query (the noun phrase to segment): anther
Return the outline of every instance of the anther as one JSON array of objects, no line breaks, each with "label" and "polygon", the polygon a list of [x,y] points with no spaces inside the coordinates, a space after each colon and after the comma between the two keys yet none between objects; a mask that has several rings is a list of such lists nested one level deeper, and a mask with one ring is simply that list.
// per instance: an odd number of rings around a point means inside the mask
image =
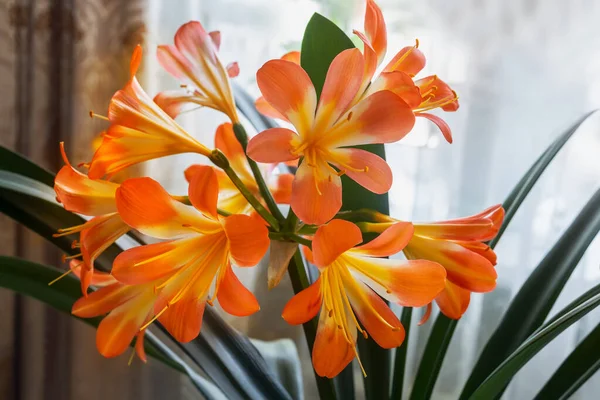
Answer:
[{"label": "anther", "polygon": [[397,332],[395,331],[399,331],[402,329],[398,327],[394,327],[393,326],[392,331]]},{"label": "anther", "polygon": [[353,112],[351,112],[348,114],[347,121],[350,121],[353,115]]},{"label": "anther", "polygon": [[365,173],[369,172],[369,167],[367,166],[365,166],[363,170]]},{"label": "anther", "polygon": [[72,244],[71,242],[71,247],[72,249],[79,248],[80,246],[77,240],[73,240]]},{"label": "anther", "polygon": [[332,178],[330,174],[328,177],[328,181],[331,182],[332,182]]},{"label": "anther", "polygon": [[329,310],[328,316],[331,317],[333,316],[333,310]]},{"label": "anther", "polygon": [[418,48],[420,43],[419,44],[419,40],[417,37],[415,40],[416,44],[415,42],[415,48]]},{"label": "anther", "polygon": [[108,121],[110,120],[105,116],[104,116],[97,114],[90,110],[89,113],[90,118],[97,118],[102,119]]},{"label": "anther", "polygon": [[368,333],[364,330],[362,330],[363,337],[366,339],[368,339]]},{"label": "anther", "polygon": [[342,325],[339,325],[338,323],[337,328],[341,330],[342,329],[343,329]]}]

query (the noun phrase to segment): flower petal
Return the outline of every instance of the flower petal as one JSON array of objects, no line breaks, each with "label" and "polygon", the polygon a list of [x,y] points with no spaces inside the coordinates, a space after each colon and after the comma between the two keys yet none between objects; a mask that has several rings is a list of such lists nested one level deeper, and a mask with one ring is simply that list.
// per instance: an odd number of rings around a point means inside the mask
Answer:
[{"label": "flower petal", "polygon": [[378,65],[382,62],[387,50],[387,34],[385,21],[382,12],[374,0],[367,0],[364,24],[365,33],[372,47],[377,55]]},{"label": "flower petal", "polygon": [[423,260],[409,261],[405,260],[372,258],[347,253],[344,259],[353,274],[369,286],[385,299],[403,306],[420,307],[429,303],[443,290],[447,273],[442,266],[434,262]]},{"label": "flower petal", "polygon": [[281,59],[282,60],[289,61],[294,63],[298,65],[300,65],[300,51],[290,51],[282,56]]},{"label": "flower petal", "polygon": [[488,259],[455,243],[449,241],[429,239],[414,235],[406,249],[411,258],[431,260],[440,264],[447,270],[447,279],[460,286],[465,289],[475,292],[488,292],[494,289],[496,285],[497,273],[492,264]]},{"label": "flower petal", "polygon": [[[117,283],[117,281],[112,274],[100,271],[94,271],[93,275],[90,281],[89,280],[89,285],[97,287],[105,287]],[[81,279],[81,271],[86,269],[82,261],[74,259],[70,262],[69,266],[74,275]]]},{"label": "flower petal", "polygon": [[344,50],[334,58],[329,67],[325,80],[317,109],[315,126],[314,131],[318,132],[327,129],[347,110],[362,84],[362,80],[364,72],[364,59],[358,48]]},{"label": "flower petal", "polygon": [[231,123],[223,123],[217,129],[215,135],[215,148],[220,149],[228,159],[230,164],[242,180],[246,180],[255,181],[250,170],[246,155],[240,143],[236,137]]},{"label": "flower petal", "polygon": [[256,218],[245,215],[232,215],[225,218],[223,224],[229,243],[231,256],[237,265],[241,267],[256,265],[263,257],[268,249],[270,244],[267,227]]},{"label": "flower petal", "polygon": [[[291,207],[300,219],[306,223],[318,225],[323,224],[330,220],[340,210],[342,203],[342,193],[341,180],[339,176],[328,169],[323,165],[318,165],[314,167],[309,166],[307,162],[302,162],[298,169],[294,180],[292,184],[292,190],[290,202]],[[319,179],[314,171],[317,171],[321,178]]]},{"label": "flower petal", "polygon": [[206,99],[195,94],[191,93],[187,90],[173,90],[160,92],[153,99],[156,104],[172,118],[175,119],[180,114],[187,111],[190,111],[200,106],[204,106],[214,108],[212,103]]},{"label": "flower petal", "polygon": [[301,291],[291,298],[285,306],[282,313],[282,317],[288,324],[297,325],[305,323],[315,317],[321,308],[322,303],[321,276],[315,282],[305,289]]},{"label": "flower petal", "polygon": [[121,253],[116,257],[113,263],[112,274],[116,279],[125,284],[132,285],[140,284],[154,281],[173,272],[187,263],[196,256],[196,251],[202,241],[202,237],[194,236],[189,238],[156,243],[132,248]]},{"label": "flower petal", "polygon": [[377,143],[391,143],[402,139],[414,126],[415,118],[412,110],[399,96],[387,90],[377,92],[362,100],[349,111],[334,127],[323,141],[323,146],[332,147],[343,147]]},{"label": "flower petal", "polygon": [[319,376],[332,378],[339,374],[354,358],[356,354],[354,344],[348,342],[343,329],[339,329],[337,324],[334,318],[328,316],[328,312],[323,308],[321,311],[315,340],[312,352],[312,360],[315,371]]},{"label": "flower petal", "polygon": [[206,303],[205,299],[188,298],[184,298],[169,306],[165,312],[159,318],[160,322],[178,342],[186,343],[196,338],[200,332],[202,324],[202,319]]},{"label": "flower petal", "polygon": [[263,96],[260,96],[255,102],[255,106],[258,111],[265,116],[276,119],[279,119],[284,121],[289,122],[287,117],[282,114],[269,104]]},{"label": "flower petal", "polygon": [[436,301],[442,313],[449,318],[454,319],[460,319],[467,309],[470,301],[470,297],[471,293],[469,291],[458,286],[447,280],[446,284],[446,288],[436,297]]},{"label": "flower petal", "polygon": [[220,49],[221,41],[221,32],[219,31],[212,31],[208,33],[217,51]]},{"label": "flower petal", "polygon": [[199,164],[196,168],[190,182],[188,190],[188,196],[193,206],[198,210],[206,215],[217,219],[217,205],[219,193],[219,187],[216,173],[212,166],[200,166]]},{"label": "flower petal", "polygon": [[451,130],[450,126],[441,118],[435,115],[427,113],[417,113],[416,116],[419,117],[423,117],[429,120],[435,124],[440,130],[447,142],[451,144],[453,142]]},{"label": "flower petal", "polygon": [[228,265],[221,281],[218,287],[217,298],[223,310],[232,315],[241,317],[250,315],[260,310],[260,307],[257,300],[253,294],[242,284],[234,273],[230,265]]},{"label": "flower petal", "polygon": [[281,60],[271,60],[264,64],[257,72],[257,82],[262,94],[268,103],[287,118],[296,128],[302,134],[312,128],[317,102],[317,96],[313,85],[308,75],[299,65],[289,61]]},{"label": "flower petal", "polygon": [[294,178],[294,174],[285,173],[277,176],[275,184],[269,185],[269,188],[271,191],[275,201],[279,204],[289,204],[291,200],[292,185]]},{"label": "flower petal", "polygon": [[361,282],[354,279],[348,276],[344,281],[344,287],[346,288],[351,305],[361,323],[372,338],[380,347],[388,349],[400,346],[403,342],[405,337],[405,331],[401,323],[389,307],[376,293]]},{"label": "flower petal", "polygon": [[139,293],[138,288],[124,285],[120,283],[114,283],[91,293],[86,297],[82,297],[75,302],[72,307],[72,314],[82,318],[90,318],[106,314],[112,310],[125,303]]},{"label": "flower petal", "polygon": [[392,172],[386,161],[377,155],[365,150],[346,148],[330,150],[331,160],[332,164],[345,173],[346,175],[365,188],[375,193],[380,194],[387,193],[391,187],[393,179]]},{"label": "flower petal", "polygon": [[64,208],[69,211],[86,215],[93,216],[101,215],[116,212],[115,195],[116,191],[119,185],[108,181],[92,179],[76,170],[71,166],[65,152],[63,143],[60,144],[61,151],[65,165],[56,175],[54,187],[58,201],[63,204]]},{"label": "flower petal", "polygon": [[426,61],[424,54],[418,49],[418,41],[417,45],[405,47],[398,52],[383,70],[384,72],[401,71],[411,76],[415,76],[425,67]]},{"label": "flower petal", "polygon": [[415,109],[421,104],[422,100],[421,93],[418,86],[416,86],[411,77],[406,73],[399,71],[395,71],[391,72],[382,72],[377,78],[368,88],[365,97],[379,91],[388,90],[394,93],[403,99],[408,104],[411,109]]},{"label": "flower petal", "polygon": [[298,135],[294,132],[285,128],[270,128],[251,138],[248,144],[247,151],[248,156],[257,162],[270,163],[282,162],[297,159],[298,155],[293,153],[294,144],[298,139]]},{"label": "flower petal", "polygon": [[375,257],[388,257],[399,253],[408,244],[414,233],[413,223],[400,221],[395,223],[384,231],[377,237],[371,241],[365,244],[352,249],[352,253],[362,254]]},{"label": "flower petal", "polygon": [[228,77],[230,78],[234,78],[238,76],[240,72],[239,64],[237,62],[233,62],[229,64],[228,64],[226,68]]},{"label": "flower petal", "polygon": [[348,221],[335,219],[327,224],[319,227],[313,238],[312,247],[314,264],[320,267],[324,267],[329,265],[335,261],[338,257],[362,241],[362,235],[360,229],[354,224]]},{"label": "flower petal", "polygon": [[156,238],[167,239],[177,238],[194,233],[188,226],[192,225],[198,229],[211,231],[218,227],[218,222],[203,218],[193,207],[187,206],[173,199],[162,187],[159,183],[150,178],[144,177],[142,178],[134,178],[126,180],[117,191],[116,197],[117,201],[117,208],[121,217],[127,224],[145,234]]}]

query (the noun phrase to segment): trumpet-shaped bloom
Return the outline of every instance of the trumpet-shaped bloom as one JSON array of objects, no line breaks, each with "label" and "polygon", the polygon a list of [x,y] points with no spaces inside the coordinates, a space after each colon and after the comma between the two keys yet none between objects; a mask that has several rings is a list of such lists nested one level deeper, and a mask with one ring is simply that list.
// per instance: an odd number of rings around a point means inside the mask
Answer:
[{"label": "trumpet-shaped bloom", "polygon": [[173,118],[181,112],[186,105],[206,106],[225,113],[234,124],[239,121],[229,79],[239,74],[239,67],[235,62],[225,68],[219,59],[217,53],[220,46],[221,37],[219,32],[213,32],[207,33],[198,21],[191,21],[181,26],[175,34],[174,45],[162,45],[158,47],[157,54],[160,63],[166,71],[182,82],[184,90],[159,93],[155,98],[156,102]]},{"label": "trumpet-shaped bloom", "polygon": [[88,317],[110,313],[103,321],[97,333],[97,344],[100,352],[108,357],[120,354],[125,350],[135,335],[141,332],[157,318],[178,341],[185,342],[195,339],[200,330],[205,303],[217,299],[224,310],[233,315],[246,316],[258,311],[259,306],[253,294],[244,287],[234,274],[231,264],[243,267],[252,266],[258,263],[269,247],[268,229],[260,220],[246,215],[217,216],[218,182],[213,168],[206,166],[197,169],[190,182],[188,195],[193,206],[187,206],[175,200],[156,182],[149,178],[136,178],[125,181],[117,191],[117,208],[125,222],[142,233],[166,241],[134,248],[123,252],[114,261],[112,274],[120,283],[106,287],[80,300],[74,309],[76,315]]},{"label": "trumpet-shaped bloom", "polygon": [[[215,136],[215,148],[221,150],[240,179],[256,198],[261,198],[259,190],[242,147],[236,138],[231,123],[224,123],[218,127]],[[249,214],[255,211],[226,174],[220,170],[216,170],[219,187],[219,193],[218,208],[233,214]],[[272,174],[275,165],[260,165],[262,173],[276,202],[280,204],[289,204],[291,193],[291,186],[294,175],[286,173],[277,175]],[[192,165],[185,170],[186,179],[190,182],[197,168],[204,169],[199,165]]]},{"label": "trumpet-shaped bloom", "polygon": [[320,312],[318,329],[312,355],[313,365],[318,375],[333,378],[357,355],[356,348],[357,330],[366,337],[370,336],[380,347],[391,348],[399,346],[404,340],[405,332],[399,320],[381,298],[404,306],[417,307],[425,305],[432,301],[444,288],[446,274],[444,268],[435,262],[421,260],[413,261],[377,258],[391,255],[402,250],[412,235],[413,228],[410,223],[396,224],[370,243],[354,247],[362,241],[360,229],[349,221],[334,220],[317,230],[312,243],[312,260],[321,272],[319,279],[306,289],[300,292],[289,301],[283,311],[283,319],[292,324],[306,323]]},{"label": "trumpet-shaped bloom", "polygon": [[80,247],[84,262],[81,266],[81,281],[83,294],[87,296],[87,290],[93,278],[94,271],[93,267],[95,259],[121,236],[130,229],[121,219],[117,211],[115,197],[118,184],[103,180],[92,179],[73,168],[66,155],[63,144],[61,142],[61,152],[65,165],[56,176],[54,188],[59,202],[63,204],[65,209],[72,212],[94,217],[83,224],[69,228],[62,229],[54,236],[61,236],[80,233],[80,240],[73,245]]},{"label": "trumpet-shaped bloom", "polygon": [[414,235],[404,250],[407,259],[424,259],[434,261],[442,265],[447,270],[447,280],[445,289],[435,300],[443,313],[450,318],[459,319],[464,313],[468,306],[471,292],[488,292],[493,290],[496,285],[497,272],[494,267],[496,263],[496,256],[493,250],[483,242],[493,239],[497,234],[503,221],[504,211],[500,205],[496,205],[485,210],[477,215],[448,221],[430,223],[414,224]]},{"label": "trumpet-shaped bloom", "polygon": [[181,127],[147,95],[136,79],[135,75],[140,64],[142,56],[142,47],[137,46],[132,57],[130,67],[130,79],[124,88],[116,92],[110,103],[108,115],[111,125],[104,134],[102,143],[95,153],[91,162],[88,175],[93,179],[101,178],[106,175],[110,176],[127,167],[144,161],[180,153],[193,152],[209,156],[211,151],[192,137]]},{"label": "trumpet-shaped bloom", "polygon": [[363,82],[364,58],[358,49],[348,49],[339,54],[330,65],[318,104],[315,88],[306,72],[295,62],[283,60],[271,60],[257,71],[257,82],[265,100],[296,128],[296,132],[285,128],[274,128],[263,131],[250,140],[247,150],[249,156],[256,161],[267,163],[283,162],[303,158],[293,181],[290,205],[300,219],[309,224],[321,224],[330,220],[341,207],[341,175],[346,174],[362,186],[376,193],[386,193],[392,184],[392,172],[384,160],[370,152],[348,147],[373,143],[391,143],[399,140],[411,130],[415,121],[413,112],[403,99],[388,90],[382,90],[364,98],[351,107],[351,103],[357,94]]},{"label": "trumpet-shaped bloom", "polygon": [[418,49],[418,40],[415,46],[407,46],[400,50],[384,68],[381,74],[369,85],[375,73],[377,66],[381,64],[387,49],[387,37],[385,21],[381,12],[374,0],[367,0],[367,4],[364,24],[365,34],[357,31],[353,32],[364,42],[365,68],[363,82],[357,99],[365,95],[369,95],[381,90],[388,90],[392,91],[404,99],[412,108],[416,116],[426,118],[435,123],[441,131],[447,141],[451,143],[452,139],[450,127],[441,118],[426,112],[433,109],[440,108],[445,111],[456,111],[459,106],[457,95],[448,85],[436,76],[430,76],[416,81],[412,80],[424,67],[426,62],[424,54]]}]

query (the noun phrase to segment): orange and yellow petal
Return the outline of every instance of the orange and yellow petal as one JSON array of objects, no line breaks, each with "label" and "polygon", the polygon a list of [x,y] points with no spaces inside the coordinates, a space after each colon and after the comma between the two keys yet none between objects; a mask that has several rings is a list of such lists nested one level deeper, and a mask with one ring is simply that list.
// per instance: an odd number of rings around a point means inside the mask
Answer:
[{"label": "orange and yellow petal", "polygon": [[224,219],[223,226],[229,242],[230,254],[236,265],[242,267],[255,265],[263,258],[269,247],[268,228],[257,218],[245,215],[231,215]]},{"label": "orange and yellow petal", "polygon": [[339,176],[331,171],[324,165],[309,166],[306,160],[299,166],[292,184],[292,190],[290,202],[291,207],[298,217],[307,224],[312,224],[319,225],[327,222],[334,217],[336,213],[340,210],[342,203],[342,191],[341,180]]},{"label": "orange and yellow petal", "polygon": [[283,60],[292,62],[298,65],[300,65],[300,51],[290,51],[282,56],[281,59]]},{"label": "orange and yellow petal", "polygon": [[256,298],[239,280],[233,271],[230,265],[228,265],[218,287],[217,298],[223,310],[232,315],[241,317],[251,315],[260,310],[260,307]]},{"label": "orange and yellow petal", "polygon": [[269,104],[263,96],[260,96],[255,102],[255,106],[258,111],[265,116],[276,119],[278,119],[289,122],[286,116],[282,114]]},{"label": "orange and yellow petal", "polygon": [[420,307],[430,303],[444,288],[446,277],[446,270],[439,264],[425,260],[408,260],[372,258],[354,255],[351,251],[345,254],[344,260],[352,273],[385,299],[403,306]]},{"label": "orange and yellow petal", "polygon": [[362,254],[375,257],[388,257],[399,253],[408,244],[414,233],[414,227],[412,223],[399,221],[390,226],[377,237],[371,241],[365,244],[352,249],[352,252],[358,254]]},{"label": "orange and yellow petal", "polygon": [[491,262],[486,258],[457,244],[450,241],[440,240],[435,240],[424,238],[415,235],[406,248],[411,259],[413,258],[430,260],[440,264],[447,270],[447,279],[465,289],[475,292],[488,292],[494,289],[496,285],[497,273]]},{"label": "orange and yellow petal", "polygon": [[202,324],[202,319],[206,304],[205,299],[189,298],[182,299],[174,304],[169,306],[165,312],[159,318],[160,322],[178,342],[186,343],[196,338],[200,332]]},{"label": "orange and yellow petal", "polygon": [[[354,358],[356,354],[355,345],[355,336],[352,344],[348,341],[343,329],[339,329],[337,323],[334,318],[330,317],[327,310],[324,307],[321,311],[315,341],[312,352],[312,358],[314,369],[319,376],[332,378],[339,374]],[[354,329],[352,334],[356,335],[356,329]]]},{"label": "orange and yellow petal", "polygon": [[[105,287],[118,282],[110,273],[100,271],[94,271],[93,275],[89,283],[90,286],[101,287]],[[74,259],[69,262],[69,267],[75,276],[81,279],[81,272],[89,269],[84,265],[82,261]]]},{"label": "orange and yellow petal", "polygon": [[313,260],[315,264],[320,267],[324,267],[331,264],[342,254],[361,242],[362,242],[362,234],[358,226],[348,221],[335,219],[327,224],[319,227],[313,238],[312,244]]},{"label": "orange and yellow petal", "polygon": [[120,283],[114,283],[91,293],[86,297],[82,297],[75,302],[72,307],[72,314],[82,318],[90,318],[103,315],[120,306],[139,294],[138,288],[124,285]]},{"label": "orange and yellow petal", "polygon": [[115,197],[116,190],[119,185],[115,183],[102,180],[91,179],[87,176],[74,169],[69,162],[65,152],[63,143],[61,143],[61,151],[65,165],[56,175],[54,187],[58,201],[63,204],[64,208],[69,211],[91,216],[101,215],[111,213],[116,211]]},{"label": "orange and yellow petal", "polygon": [[231,123],[225,123],[218,126],[215,135],[215,148],[220,150],[228,159],[231,166],[241,177],[241,179],[247,178],[254,179],[249,171],[249,167],[246,155],[240,143],[236,137]]},{"label": "orange and yellow petal", "polygon": [[373,0],[367,0],[364,24],[365,33],[369,41],[371,46],[377,55],[378,65],[382,62],[387,50],[387,34],[385,21],[381,10]]},{"label": "orange and yellow petal", "polygon": [[194,207],[208,217],[217,218],[217,205],[219,193],[219,186],[216,173],[213,167],[197,165],[194,173],[189,184],[188,195],[190,201]]},{"label": "orange and yellow petal", "polygon": [[310,320],[315,317],[321,308],[322,302],[321,280],[320,276],[316,281],[307,288],[301,291],[291,298],[285,306],[282,313],[283,319],[290,324],[295,325],[302,324]]},{"label": "orange and yellow petal", "polygon": [[377,155],[365,150],[346,148],[330,150],[330,160],[332,164],[360,185],[373,192],[379,194],[387,193],[391,187],[393,178],[391,169],[385,160]]},{"label": "orange and yellow petal", "polygon": [[411,109],[415,109],[421,104],[422,100],[421,93],[418,86],[415,85],[411,77],[406,73],[399,71],[395,71],[391,72],[384,72],[379,75],[368,88],[365,96],[384,90],[391,91],[403,99]]},{"label": "orange and yellow petal", "polygon": [[401,71],[411,76],[415,76],[425,67],[426,61],[424,54],[416,46],[409,46],[405,47],[398,52],[383,70],[384,72]]},{"label": "orange and yellow petal", "polygon": [[269,186],[275,201],[279,204],[289,204],[291,200],[292,185],[294,178],[294,174],[284,173],[286,174],[281,174],[276,177],[276,182]]},{"label": "orange and yellow petal", "polygon": [[344,285],[347,291],[351,305],[359,320],[365,329],[371,337],[380,347],[388,349],[398,347],[403,343],[405,336],[405,331],[401,323],[386,303],[372,290],[364,284],[349,277],[344,280]]},{"label": "orange and yellow petal", "polygon": [[442,313],[449,318],[454,319],[460,319],[467,309],[470,301],[471,292],[456,285],[447,280],[445,289],[436,297],[436,301]]},{"label": "orange and yellow petal", "polygon": [[301,134],[310,130],[313,124],[317,101],[316,93],[310,77],[299,65],[289,61],[281,60],[271,60],[264,64],[257,72],[257,82],[263,96],[270,105],[287,118],[296,128]]},{"label": "orange and yellow petal", "polygon": [[206,219],[192,207],[183,204],[173,199],[162,187],[159,183],[150,178],[134,178],[126,180],[117,191],[117,207],[122,219],[129,225],[143,233],[156,238],[171,239],[188,235],[194,232],[190,227],[190,225],[202,231],[211,231],[219,228],[218,222]]},{"label": "orange and yellow petal", "polygon": [[277,163],[296,159],[300,156],[294,153],[294,146],[299,139],[296,133],[286,128],[271,128],[262,132],[250,139],[247,149],[248,156],[255,161],[266,163]]},{"label": "orange and yellow petal", "polygon": [[357,48],[344,50],[335,57],[328,70],[318,105],[314,131],[317,132],[327,129],[347,110],[362,84],[362,80],[364,72],[364,58]]},{"label": "orange and yellow petal", "polygon": [[174,119],[180,114],[202,106],[210,107],[214,108],[213,104],[207,99],[197,95],[187,90],[172,90],[170,91],[166,91],[160,92],[154,97],[153,101],[172,118]]},{"label": "orange and yellow petal", "polygon": [[114,261],[112,271],[112,275],[121,282],[130,285],[146,283],[151,282],[170,274],[190,261],[196,256],[197,249],[203,242],[201,237],[193,236],[189,238],[168,241],[135,247],[119,254]]},{"label": "orange and yellow petal", "polygon": [[386,90],[377,92],[362,100],[347,113],[339,121],[323,140],[323,145],[329,147],[343,147],[377,143],[391,143],[400,140],[413,128],[415,120],[414,113],[404,100],[392,92]]}]

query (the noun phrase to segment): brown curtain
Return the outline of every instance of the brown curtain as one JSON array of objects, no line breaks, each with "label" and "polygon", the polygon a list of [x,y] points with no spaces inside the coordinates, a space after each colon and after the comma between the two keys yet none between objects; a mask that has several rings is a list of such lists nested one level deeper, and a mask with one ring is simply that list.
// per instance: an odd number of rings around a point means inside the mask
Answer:
[{"label": "brown curtain", "polygon": [[[128,62],[133,47],[144,40],[144,0],[0,0],[0,144],[16,150],[52,171],[56,171],[62,166],[58,143],[64,140],[73,163],[89,160],[92,152],[91,141],[104,127],[103,121],[89,119],[89,109],[105,115],[110,96],[125,83],[128,77]],[[38,302],[0,289],[0,399],[34,400],[41,399],[182,399],[181,376],[151,359],[147,366],[136,360],[128,368],[127,354],[116,359],[104,359],[95,350],[95,331],[83,323],[51,309]],[[58,266],[62,265],[59,252],[41,238],[0,215],[0,253]]]}]

